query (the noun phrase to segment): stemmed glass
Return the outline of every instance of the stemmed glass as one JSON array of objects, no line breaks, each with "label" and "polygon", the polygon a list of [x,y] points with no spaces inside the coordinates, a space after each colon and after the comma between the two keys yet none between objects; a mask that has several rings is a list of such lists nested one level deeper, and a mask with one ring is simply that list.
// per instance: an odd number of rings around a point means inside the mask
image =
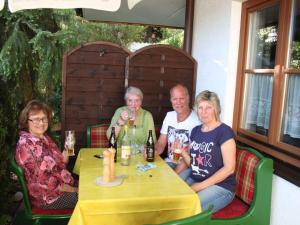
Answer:
[{"label": "stemmed glass", "polygon": [[75,137],[75,131],[73,130],[67,130],[69,131],[65,131],[65,145],[64,143],[65,148],[67,151],[69,156],[74,156],[75,154],[74,148],[76,140]]}]

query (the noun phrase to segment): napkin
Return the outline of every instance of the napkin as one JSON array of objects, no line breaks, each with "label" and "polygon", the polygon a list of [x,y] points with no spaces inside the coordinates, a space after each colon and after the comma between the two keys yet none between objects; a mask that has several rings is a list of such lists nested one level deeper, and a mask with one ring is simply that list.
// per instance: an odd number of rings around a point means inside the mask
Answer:
[{"label": "napkin", "polygon": [[145,172],[151,169],[153,169],[157,167],[155,164],[151,163],[146,163],[148,164],[138,164],[136,167],[139,172]]}]

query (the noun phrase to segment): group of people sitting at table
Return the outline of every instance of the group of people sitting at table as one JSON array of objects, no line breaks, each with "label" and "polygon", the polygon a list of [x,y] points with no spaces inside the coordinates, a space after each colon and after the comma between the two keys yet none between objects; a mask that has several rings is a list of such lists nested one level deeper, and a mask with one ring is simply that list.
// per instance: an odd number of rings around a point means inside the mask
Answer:
[{"label": "group of people sitting at table", "polygon": [[[133,87],[127,88],[124,98],[127,105],[116,110],[107,133],[109,135],[114,126],[119,143],[124,134],[124,125],[133,112],[134,116],[134,125],[136,129],[136,143],[145,144],[147,140],[148,130],[152,130],[155,146],[155,151],[158,156],[166,148],[168,152],[166,163],[198,194],[201,204],[202,210],[207,210],[212,204],[214,213],[223,208],[233,200],[235,193],[235,177],[234,177],[236,150],[233,131],[230,127],[220,121],[221,108],[219,98],[216,93],[206,90],[198,94],[195,99],[194,110],[189,107],[190,97],[187,89],[184,85],[178,84],[170,89],[170,99],[174,111],[168,112],[163,122],[158,140],[156,142],[155,129],[152,114],[142,108],[143,94],[139,88]],[[71,174],[66,168],[68,157],[66,150],[61,151],[46,133],[47,129],[52,117],[52,111],[47,105],[36,100],[31,100],[21,112],[19,121],[20,137],[17,145],[15,158],[18,164],[23,168],[31,202],[34,206],[49,209],[72,208],[76,206],[78,187]],[[175,144],[180,141],[180,152],[181,156],[178,161],[173,159]]]}]

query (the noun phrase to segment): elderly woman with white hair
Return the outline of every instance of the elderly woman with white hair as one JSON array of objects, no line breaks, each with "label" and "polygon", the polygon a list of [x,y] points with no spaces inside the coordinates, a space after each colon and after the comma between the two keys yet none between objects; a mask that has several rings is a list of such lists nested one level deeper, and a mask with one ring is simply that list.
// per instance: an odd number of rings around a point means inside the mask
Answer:
[{"label": "elderly woman with white hair", "polygon": [[146,144],[149,130],[152,130],[153,138],[156,143],[156,138],[153,118],[150,112],[141,108],[142,103],[143,99],[143,93],[139,88],[130,86],[132,87],[127,87],[124,98],[127,105],[121,107],[116,110],[113,117],[109,128],[107,131],[107,137],[109,137],[111,132],[111,128],[115,126],[115,131],[117,138],[119,147],[122,139],[125,133],[123,124],[129,124],[131,119],[132,121],[131,126],[135,128],[134,140],[136,144],[142,145]]}]

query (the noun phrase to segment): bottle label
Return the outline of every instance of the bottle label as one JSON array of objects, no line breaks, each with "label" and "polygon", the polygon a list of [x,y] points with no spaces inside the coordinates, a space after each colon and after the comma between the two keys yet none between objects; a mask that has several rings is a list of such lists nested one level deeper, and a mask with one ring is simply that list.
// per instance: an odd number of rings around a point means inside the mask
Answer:
[{"label": "bottle label", "polygon": [[128,159],[129,158],[131,153],[131,149],[130,146],[122,146],[121,149],[121,158],[124,159]]},{"label": "bottle label", "polygon": [[149,160],[150,159],[154,159],[154,149],[151,147],[147,147],[147,159]]}]

